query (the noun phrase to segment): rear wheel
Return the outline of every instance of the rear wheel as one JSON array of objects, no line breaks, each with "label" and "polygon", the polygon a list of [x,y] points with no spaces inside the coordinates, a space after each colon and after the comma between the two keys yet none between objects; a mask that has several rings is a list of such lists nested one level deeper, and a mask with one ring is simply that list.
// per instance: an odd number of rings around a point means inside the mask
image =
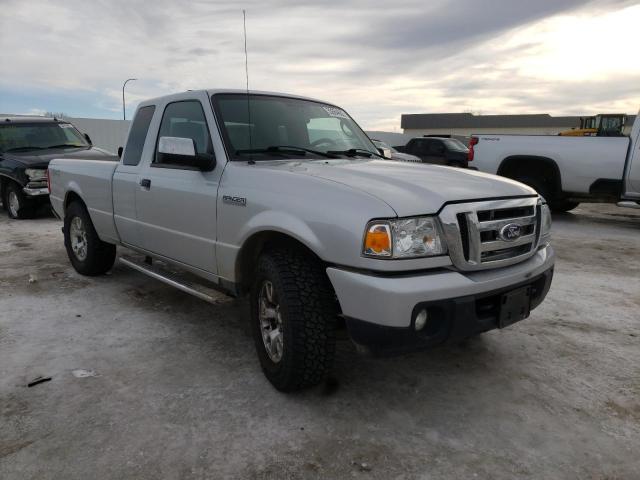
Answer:
[{"label": "rear wheel", "polygon": [[64,222],[64,241],[68,256],[75,270],[82,275],[93,276],[104,274],[112,267],[115,261],[116,245],[101,241],[96,232],[86,208],[79,202],[75,201],[69,205],[66,210]]},{"label": "rear wheel", "polygon": [[545,198],[545,200],[549,201],[552,195],[552,190],[548,184],[541,178],[534,176],[530,176],[526,175],[524,176],[515,177],[514,179],[529,186],[535,190],[540,195]]},{"label": "rear wheel", "polygon": [[264,374],[277,390],[288,392],[302,389],[321,383],[332,368],[335,349],[335,333],[337,314],[337,306],[331,285],[320,263],[312,256],[299,251],[274,250],[261,255],[258,261],[257,269],[250,295],[252,329],[257,352]]},{"label": "rear wheel", "polygon": [[572,210],[578,206],[580,202],[576,202],[567,200],[554,200],[549,202],[549,206],[554,213],[565,213]]},{"label": "rear wheel", "polygon": [[535,189],[538,194],[544,197],[552,211],[556,213],[562,213],[567,212],[575,208],[579,205],[579,202],[575,202],[560,198],[555,198],[554,189],[542,178],[534,176],[523,176],[515,178],[515,179]]},{"label": "rear wheel", "polygon": [[20,186],[14,182],[8,182],[3,189],[3,204],[7,211],[9,217],[15,219],[23,219],[31,217],[33,214],[33,210],[32,206],[28,205],[28,201]]}]

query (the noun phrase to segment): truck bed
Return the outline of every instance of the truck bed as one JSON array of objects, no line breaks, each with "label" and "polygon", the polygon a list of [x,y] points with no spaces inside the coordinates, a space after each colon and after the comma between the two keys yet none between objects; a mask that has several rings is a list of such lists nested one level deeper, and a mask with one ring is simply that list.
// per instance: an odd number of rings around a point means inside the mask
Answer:
[{"label": "truck bed", "polygon": [[474,147],[474,159],[470,164],[481,171],[494,174],[498,173],[502,162],[510,157],[541,157],[553,160],[557,165],[561,175],[562,191],[589,195],[591,187],[599,180],[607,180],[622,181],[629,142],[629,137],[582,137],[539,135],[507,135],[479,134],[472,136],[478,138],[478,142]]},{"label": "truck bed", "polygon": [[[112,180],[114,172],[118,165],[118,161],[103,161],[80,159],[53,159],[49,166],[49,175],[52,180],[50,197],[51,203],[57,215],[63,218],[65,202],[69,195],[76,194],[84,201],[95,228],[101,239],[116,242],[120,240],[115,227],[113,215]],[[113,160],[119,160],[115,156]]]}]

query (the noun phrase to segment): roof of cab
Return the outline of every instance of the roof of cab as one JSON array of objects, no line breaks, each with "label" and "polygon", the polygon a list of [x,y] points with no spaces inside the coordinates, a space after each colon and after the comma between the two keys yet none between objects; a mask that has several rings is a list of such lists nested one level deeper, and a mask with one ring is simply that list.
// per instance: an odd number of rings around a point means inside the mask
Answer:
[{"label": "roof of cab", "polygon": [[[146,100],[140,103],[140,105],[145,105],[169,101],[181,98],[188,93],[201,93],[203,92],[210,96],[217,94],[246,94],[248,90],[240,89],[196,89],[157,97]],[[249,90],[249,94],[256,95],[268,95],[286,97],[312,101],[329,105],[333,105],[332,103],[321,100],[303,96],[279,92],[264,91],[256,90]]]},{"label": "roof of cab", "polygon": [[0,115],[0,124],[11,123],[42,123],[55,122],[59,122],[62,120],[58,119],[49,117],[38,116],[16,115]]}]

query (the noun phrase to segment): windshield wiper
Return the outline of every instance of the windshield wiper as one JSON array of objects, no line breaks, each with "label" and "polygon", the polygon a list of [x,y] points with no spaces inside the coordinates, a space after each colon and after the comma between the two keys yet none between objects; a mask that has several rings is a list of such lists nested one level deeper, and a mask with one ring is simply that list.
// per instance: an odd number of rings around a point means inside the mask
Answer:
[{"label": "windshield wiper", "polygon": [[23,151],[36,150],[40,150],[44,149],[44,147],[30,146],[25,146],[21,147],[17,147],[11,148],[4,150],[4,152],[14,152]]},{"label": "windshield wiper", "polygon": [[353,157],[358,155],[368,157],[374,156],[385,159],[387,158],[375,152],[370,151],[365,149],[355,148],[345,150],[339,151],[327,151],[328,154],[340,155],[344,155]]},{"label": "windshield wiper", "polygon": [[46,147],[44,147],[48,149],[57,148],[76,147],[78,148],[87,146],[88,145],[69,144],[56,144],[58,145],[54,145]]},{"label": "windshield wiper", "polygon": [[291,154],[304,155],[308,152],[327,158],[335,158],[337,157],[329,152],[324,152],[303,147],[283,145],[278,146],[270,146],[266,148],[244,149],[236,150],[235,154],[242,155],[240,154],[262,153],[285,154]]}]

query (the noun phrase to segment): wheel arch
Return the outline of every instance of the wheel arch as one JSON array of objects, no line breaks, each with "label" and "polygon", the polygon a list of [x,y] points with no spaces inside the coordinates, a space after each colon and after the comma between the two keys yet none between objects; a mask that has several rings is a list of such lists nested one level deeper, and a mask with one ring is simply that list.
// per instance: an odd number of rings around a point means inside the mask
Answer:
[{"label": "wheel arch", "polygon": [[497,171],[498,175],[517,180],[521,176],[532,176],[540,178],[549,185],[555,198],[562,196],[562,179],[560,170],[555,160],[548,157],[527,155],[511,155],[502,160]]},{"label": "wheel arch", "polygon": [[64,201],[63,204],[63,213],[66,213],[66,211],[68,207],[72,202],[77,201],[81,203],[86,209],[88,207],[82,198],[79,193],[74,190],[69,190],[65,195]]},{"label": "wheel arch", "polygon": [[22,185],[18,179],[16,178],[3,173],[0,173],[0,195],[3,195],[5,187],[11,182],[15,183],[21,187],[22,187]]},{"label": "wheel arch", "polygon": [[325,263],[313,250],[313,249],[302,240],[288,233],[275,230],[264,230],[253,233],[245,240],[240,249],[236,258],[235,267],[235,275],[236,281],[241,293],[247,292],[251,282],[253,270],[261,253],[271,249],[277,248],[294,249],[302,251],[316,259],[318,262]]}]

